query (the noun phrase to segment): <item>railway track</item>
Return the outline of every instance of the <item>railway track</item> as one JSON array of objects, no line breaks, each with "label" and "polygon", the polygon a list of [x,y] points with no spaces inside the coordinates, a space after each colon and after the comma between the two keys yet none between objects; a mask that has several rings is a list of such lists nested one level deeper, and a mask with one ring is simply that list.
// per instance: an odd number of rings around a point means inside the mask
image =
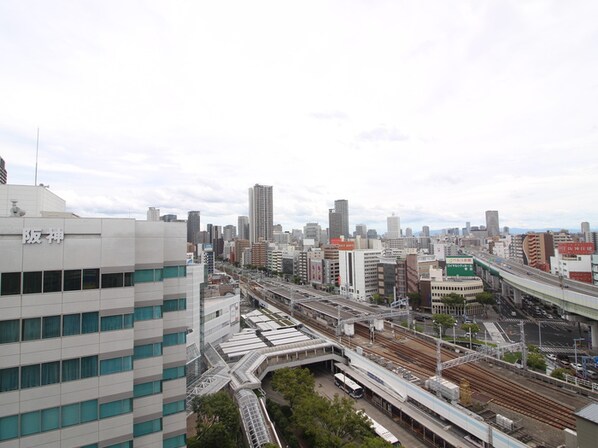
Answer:
[{"label": "railway track", "polygon": [[[533,419],[559,429],[570,428],[575,428],[576,424],[574,414],[575,409],[556,400],[541,395],[511,380],[499,376],[476,364],[466,364],[443,371],[443,377],[459,385],[464,380],[468,381],[472,390],[488,397],[497,404],[516,413]],[[415,338],[407,330],[399,329],[407,342],[402,343],[383,333],[376,333],[376,346],[372,348],[362,347],[366,353],[375,354],[409,370],[419,376],[427,378],[436,374],[435,344]],[[329,326],[325,325],[310,317],[296,311],[294,317],[332,339],[336,339],[335,330]],[[354,328],[357,336],[369,339],[369,328],[357,323]],[[442,349],[442,362],[457,357],[455,353]],[[272,304],[290,313],[287,306],[274,300]]]}]

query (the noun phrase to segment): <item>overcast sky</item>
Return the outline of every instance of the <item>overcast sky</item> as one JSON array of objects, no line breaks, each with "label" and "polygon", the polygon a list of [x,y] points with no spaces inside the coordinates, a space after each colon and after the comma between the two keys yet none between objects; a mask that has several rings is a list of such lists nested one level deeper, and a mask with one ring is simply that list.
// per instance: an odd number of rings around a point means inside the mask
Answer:
[{"label": "overcast sky", "polygon": [[435,229],[484,224],[484,210],[499,210],[500,226],[578,228],[583,220],[598,228],[598,1],[573,1],[364,1],[57,1],[1,0],[0,5],[0,156],[6,160],[9,184],[33,184],[35,179],[36,131],[40,130],[38,180],[67,201],[67,208],[81,216],[145,217],[149,205],[186,219],[187,210],[201,210],[201,224],[237,225],[237,215],[248,215],[248,188],[257,183],[274,186],[274,221],[289,230],[315,221],[328,228],[328,210],[337,198],[349,200],[350,226],[361,223],[385,233],[387,216],[394,212],[401,218],[401,226],[419,230],[423,224]]}]

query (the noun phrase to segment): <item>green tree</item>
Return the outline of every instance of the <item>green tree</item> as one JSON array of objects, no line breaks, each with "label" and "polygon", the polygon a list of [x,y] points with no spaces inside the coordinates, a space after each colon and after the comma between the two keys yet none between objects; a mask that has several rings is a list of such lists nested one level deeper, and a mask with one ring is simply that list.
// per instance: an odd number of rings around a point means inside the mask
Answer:
[{"label": "green tree", "polygon": [[555,369],[551,372],[550,376],[564,381],[565,379],[565,375],[571,375],[574,373],[569,369],[560,367]]},{"label": "green tree", "polygon": [[193,400],[193,410],[196,415],[196,429],[197,435],[189,440],[188,446],[192,448],[198,448],[208,446],[217,446],[223,448],[232,448],[236,447],[240,438],[240,416],[236,405],[231,397],[226,392],[222,391],[218,393],[197,397]]},{"label": "green tree", "polygon": [[442,303],[449,307],[455,308],[455,314],[457,311],[457,309],[462,308],[464,309],[466,303],[466,299],[462,296],[455,293],[451,293],[441,298]]},{"label": "green tree", "polygon": [[305,434],[311,441],[313,446],[334,448],[350,446],[351,443],[358,443],[360,447],[363,439],[371,434],[370,426],[364,415],[358,414],[353,410],[354,402],[348,398],[335,395],[332,401],[315,394],[304,396],[297,404],[294,414],[294,419],[297,426],[303,430]]},{"label": "green tree", "polygon": [[546,362],[543,355],[538,352],[528,352],[527,361],[527,366],[533,369],[537,370],[546,371]]},{"label": "green tree", "polygon": [[298,400],[302,397],[308,395],[313,394],[315,380],[308,368],[284,368],[275,371],[272,378],[272,386],[274,390],[280,392],[289,403],[290,407],[293,408]]},{"label": "green tree", "polygon": [[467,332],[470,332],[472,335],[479,332],[480,330],[479,326],[477,324],[473,323],[467,323],[461,325],[461,329]]},{"label": "green tree", "polygon": [[489,305],[493,305],[496,303],[494,297],[492,293],[487,291],[485,291],[481,293],[475,295],[477,302],[483,305],[484,309],[484,315],[487,316],[487,306]]},{"label": "green tree", "polygon": [[443,333],[438,335],[442,338],[446,332],[447,328],[451,328],[456,322],[454,317],[448,314],[440,313],[432,316],[436,332],[438,332],[441,328]]},{"label": "green tree", "polygon": [[407,297],[409,298],[409,304],[413,309],[418,308],[421,304],[421,296],[419,292],[410,292],[412,293],[407,293]]}]

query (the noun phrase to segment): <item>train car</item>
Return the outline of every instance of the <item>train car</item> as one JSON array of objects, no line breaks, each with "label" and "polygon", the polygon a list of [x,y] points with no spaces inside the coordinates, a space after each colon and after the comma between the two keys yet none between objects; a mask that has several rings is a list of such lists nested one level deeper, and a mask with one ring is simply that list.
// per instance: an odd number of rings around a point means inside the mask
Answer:
[{"label": "train car", "polygon": [[335,385],[342,389],[352,397],[355,398],[359,398],[363,397],[363,390],[362,386],[357,383],[343,373],[338,373],[334,375]]},{"label": "train car", "polygon": [[439,391],[442,396],[446,399],[452,402],[454,401],[458,401],[460,397],[460,391],[459,386],[449,381],[442,378],[440,380],[435,376],[431,376],[425,383],[425,387],[431,391],[435,392]]},{"label": "train car", "polygon": [[362,410],[359,410],[358,413],[365,416],[368,420],[372,429],[373,429],[375,433],[385,441],[389,443],[393,446],[400,446],[400,441],[386,428],[375,420]]}]

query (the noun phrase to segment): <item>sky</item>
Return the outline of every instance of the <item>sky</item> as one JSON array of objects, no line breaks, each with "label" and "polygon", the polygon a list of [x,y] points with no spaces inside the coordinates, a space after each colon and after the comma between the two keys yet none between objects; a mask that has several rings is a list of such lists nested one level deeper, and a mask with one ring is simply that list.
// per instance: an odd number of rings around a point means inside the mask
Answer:
[{"label": "sky", "polygon": [[366,0],[321,1],[63,1],[1,0],[0,5],[0,157],[5,159],[9,184],[33,184],[36,180],[67,201],[67,209],[83,217],[128,217],[144,219],[150,206],[186,219],[188,210],[200,210],[202,226],[236,224],[238,215],[248,215],[248,189],[256,184],[273,185],[274,221],[288,231],[313,221],[328,228],[328,210],[337,198],[349,200],[350,225],[363,224],[384,234],[387,217],[395,212],[404,227],[437,229],[485,224],[485,210],[499,210],[500,225],[521,228],[549,227],[579,229],[583,220],[597,228],[596,183],[598,177],[598,4],[595,0],[557,1]]}]

